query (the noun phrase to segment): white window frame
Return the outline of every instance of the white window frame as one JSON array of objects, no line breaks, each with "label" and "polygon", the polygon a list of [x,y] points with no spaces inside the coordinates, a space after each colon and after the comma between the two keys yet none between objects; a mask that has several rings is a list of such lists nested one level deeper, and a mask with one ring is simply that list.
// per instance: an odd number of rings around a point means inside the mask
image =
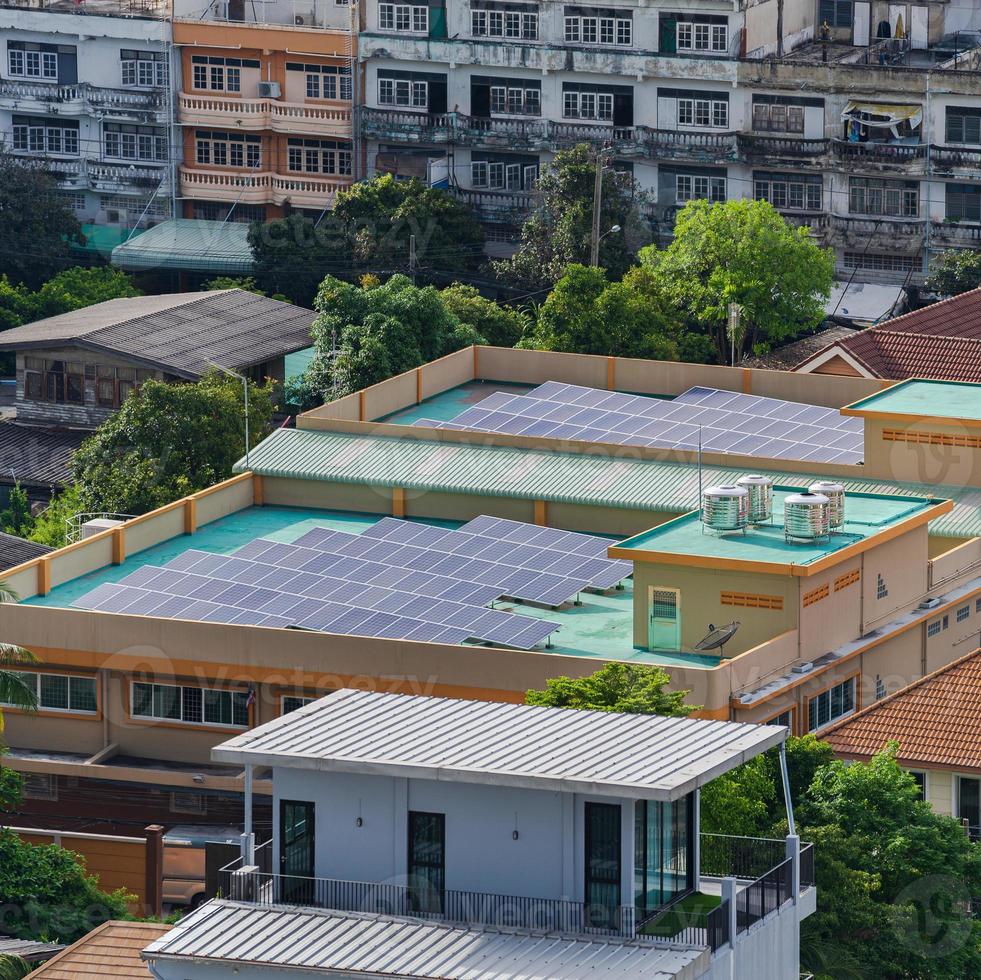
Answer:
[{"label": "white window frame", "polygon": [[429,7],[417,4],[407,4],[379,3],[378,8],[378,30],[402,33],[429,34]]},{"label": "white window frame", "polygon": [[[48,671],[14,671],[24,677],[34,677],[34,693],[38,701],[38,708],[39,712],[82,716],[91,718],[98,715],[100,709],[97,679],[92,675],[59,673]],[[66,694],[68,701],[69,707],[48,706],[43,704],[41,700],[42,684],[42,677],[66,678],[67,682]],[[90,709],[75,708],[71,707],[73,681],[83,681],[92,683],[92,692],[94,696],[95,706]],[[0,706],[6,709],[16,709],[16,705],[0,702]]]},{"label": "white window frame", "polygon": [[722,100],[695,98],[677,98],[677,111],[676,115],[678,128],[718,129],[727,130],[729,125],[729,110],[728,101]]},{"label": "white window frame", "polygon": [[601,122],[613,122],[613,113],[614,97],[612,93],[589,91],[574,91],[563,91],[563,118],[576,119],[584,119]]},{"label": "white window frame", "polygon": [[693,200],[707,200],[711,203],[724,202],[727,198],[727,178],[713,176],[693,174],[676,174],[676,203],[683,204]]},{"label": "white window frame", "polygon": [[[319,699],[316,696],[310,697],[303,695],[290,695],[282,694],[280,700],[280,715],[286,715]],[[285,707],[287,701],[294,701],[303,702],[288,710]]]},{"label": "white window frame", "polygon": [[728,53],[728,25],[694,20],[676,22],[676,50],[680,52],[699,53]]},{"label": "white window frame", "polygon": [[8,73],[10,77],[46,81],[58,81],[58,52],[19,48],[8,48]]},{"label": "white window frame", "polygon": [[[167,87],[169,83],[168,65],[165,61],[144,57],[121,59],[121,86],[127,88],[141,88]],[[206,68],[209,66],[193,66]]]},{"label": "white window frame", "polygon": [[615,18],[594,16],[568,15],[564,17],[564,40],[569,43],[595,44],[610,47],[627,47],[633,44],[632,18]]},{"label": "white window frame", "polygon": [[[841,718],[848,717],[856,711],[856,677],[851,677],[807,699],[808,725],[808,732],[818,732]],[[846,688],[850,688],[850,695],[851,707],[836,714],[832,714],[833,691],[842,690],[842,703],[844,703],[844,692]],[[816,723],[812,728],[811,721],[811,704],[818,701],[822,698],[827,698],[827,719],[823,721],[820,720],[821,709],[819,704],[815,711]]]},{"label": "white window frame", "polygon": [[428,82],[409,79],[378,78],[378,102],[380,106],[391,106],[399,108],[428,108]]},{"label": "white window frame", "polygon": [[25,124],[12,124],[12,143],[14,152],[20,152],[69,157],[76,157],[80,156],[79,143],[79,128],[60,125],[56,123],[43,125]]},{"label": "white window frame", "polygon": [[[244,691],[204,687],[198,685],[174,683],[170,684],[157,682],[131,680],[129,713],[132,720],[162,723],[201,728],[215,728],[240,731],[250,728],[248,718],[244,724],[215,722],[204,720],[205,707],[204,703],[205,695],[209,693],[229,696],[231,716],[234,718],[236,696],[246,699],[245,711],[248,716],[248,692]],[[151,714],[137,714],[135,690],[136,685],[148,686],[152,688],[160,687],[175,688],[180,692],[178,696],[181,718],[173,718]],[[185,688],[199,690],[201,699],[201,721],[185,720],[183,716],[184,702],[183,692]],[[155,698],[151,690],[150,705],[152,711]]]},{"label": "white window frame", "polygon": [[106,158],[111,159],[157,163],[167,162],[169,158],[168,138],[165,132],[144,133],[107,128],[103,129],[103,153]]},{"label": "white window frame", "polygon": [[345,176],[352,176],[352,150],[334,147],[288,146],[287,166],[290,172],[314,175]]}]

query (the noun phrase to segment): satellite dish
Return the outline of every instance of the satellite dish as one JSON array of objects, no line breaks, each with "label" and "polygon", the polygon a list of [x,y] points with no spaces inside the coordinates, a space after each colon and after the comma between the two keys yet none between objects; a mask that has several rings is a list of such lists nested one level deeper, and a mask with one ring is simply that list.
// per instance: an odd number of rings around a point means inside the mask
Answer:
[{"label": "satellite dish", "polygon": [[703,652],[718,649],[722,657],[724,654],[723,649],[725,644],[733,637],[740,627],[740,621],[734,621],[718,629],[713,624],[709,624],[709,631],[703,639],[694,644],[693,650]]}]

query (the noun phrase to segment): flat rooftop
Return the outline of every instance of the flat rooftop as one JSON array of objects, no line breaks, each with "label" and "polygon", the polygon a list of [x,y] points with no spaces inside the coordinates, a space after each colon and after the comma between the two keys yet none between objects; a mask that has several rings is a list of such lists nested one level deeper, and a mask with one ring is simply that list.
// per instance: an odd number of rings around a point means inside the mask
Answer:
[{"label": "flat rooftop", "polygon": [[774,489],[772,522],[764,526],[752,526],[743,531],[721,533],[705,529],[698,511],[687,514],[621,542],[614,550],[617,557],[670,563],[673,557],[680,563],[733,568],[749,563],[774,565],[776,570],[793,566],[813,566],[847,548],[869,542],[883,532],[919,518],[923,520],[940,504],[937,500],[858,493],[846,493],[845,526],[828,536],[812,541],[787,541],[783,529],[785,499],[802,488],[778,487]]},{"label": "flat rooftop", "polygon": [[[192,535],[182,535],[130,556],[119,566],[110,565],[54,587],[49,594],[24,600],[25,605],[67,608],[102,584],[118,582],[143,566],[161,566],[191,550],[229,555],[258,538],[289,544],[315,528],[328,528],[358,534],[374,526],[384,516],[317,509],[266,506],[248,508],[201,527]],[[527,617],[556,621],[562,626],[552,637],[551,647],[537,646],[534,651],[539,653],[678,666],[715,667],[720,661],[716,655],[679,652],[650,652],[633,646],[632,607],[633,600],[632,583],[628,578],[620,590],[581,593],[581,605],[570,605],[555,609],[511,602],[497,602],[495,609],[514,612]],[[418,523],[456,529],[459,523],[427,519]]]},{"label": "flat rooftop", "polygon": [[873,418],[926,419],[930,420],[945,419],[958,422],[977,424],[981,423],[981,384],[933,380],[909,379],[863,399],[841,409],[842,414]]}]

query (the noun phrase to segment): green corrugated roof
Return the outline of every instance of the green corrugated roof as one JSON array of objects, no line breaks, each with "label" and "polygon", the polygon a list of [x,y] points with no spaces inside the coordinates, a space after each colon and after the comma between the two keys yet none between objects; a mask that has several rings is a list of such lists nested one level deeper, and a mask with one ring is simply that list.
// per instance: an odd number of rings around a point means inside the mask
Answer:
[{"label": "green corrugated roof", "polygon": [[252,252],[247,240],[248,224],[231,221],[225,222],[196,219],[173,219],[160,223],[112,249],[112,264],[123,269],[134,270],[166,269],[247,274],[253,271],[254,264]]},{"label": "green corrugated roof", "polygon": [[[442,442],[411,437],[376,437],[310,430],[278,429],[249,454],[252,471],[268,476],[507,497],[681,513],[695,509],[698,492],[698,468],[693,464],[612,457],[619,447],[605,447],[601,454],[570,453]],[[931,534],[950,537],[981,536],[981,490],[837,477],[849,491],[857,492],[954,499],[954,510],[931,523]],[[705,466],[702,475],[703,485],[730,482],[747,471],[743,468]],[[817,478],[812,474],[766,470],[779,484],[807,485]],[[236,471],[244,470],[244,460],[238,461]]]}]

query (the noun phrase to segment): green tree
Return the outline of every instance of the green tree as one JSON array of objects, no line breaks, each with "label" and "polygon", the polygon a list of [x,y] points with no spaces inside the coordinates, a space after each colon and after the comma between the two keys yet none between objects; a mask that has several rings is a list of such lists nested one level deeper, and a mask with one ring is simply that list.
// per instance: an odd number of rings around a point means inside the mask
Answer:
[{"label": "green tree", "polygon": [[527,690],[525,698],[527,704],[552,707],[685,717],[698,708],[684,703],[689,691],[667,692],[664,687],[671,681],[668,673],[658,666],[613,662],[590,675],[578,678],[561,677],[548,680],[544,690]]},{"label": "green tree", "polygon": [[[559,281],[569,264],[589,264],[590,258],[595,172],[595,151],[584,143],[571,149],[560,151],[550,165],[543,170],[538,184],[539,204],[522,226],[521,245],[511,258],[491,263],[499,280],[509,285],[543,291]],[[605,168],[602,179],[600,265],[616,280],[627,271],[637,249],[650,239],[650,227],[643,217],[643,209],[649,197],[629,174]],[[605,234],[618,225],[621,232]]]},{"label": "green tree", "polygon": [[34,520],[33,527],[26,536],[30,540],[56,548],[64,546],[68,543],[68,522],[71,517],[85,510],[80,489],[75,483],[66,487],[52,498],[48,505]]},{"label": "green tree", "polygon": [[441,290],[440,295],[447,310],[459,320],[485,339],[492,346],[514,347],[531,325],[531,318],[521,310],[500,304],[481,295],[475,287],[457,283]]},{"label": "green tree", "polygon": [[310,305],[324,276],[330,273],[354,275],[360,270],[409,270],[411,238],[415,240],[415,257],[418,269],[425,276],[457,273],[478,268],[483,259],[484,231],[471,210],[451,195],[416,180],[399,180],[387,175],[360,182],[338,193],[333,210],[316,222],[303,216],[294,215],[250,228],[249,239],[255,261],[257,286],[269,293],[282,293],[301,305]]},{"label": "green tree", "polygon": [[[0,642],[0,705],[12,706],[27,711],[34,711],[37,707],[37,697],[32,687],[25,682],[22,668],[37,662],[36,658],[31,652],[13,644]],[[17,602],[17,594],[4,582],[0,580],[0,603]],[[4,723],[3,711],[0,707],[0,733],[3,733]]]},{"label": "green tree", "polygon": [[483,338],[449,311],[440,291],[431,286],[417,287],[405,276],[397,275],[382,284],[370,277],[359,287],[330,276],[323,281],[315,303],[318,314],[311,331],[316,351],[314,358],[302,382],[290,390],[291,402],[306,407],[355,391],[471,344],[484,342]]},{"label": "green tree", "polygon": [[4,330],[21,325],[34,319],[36,310],[35,295],[23,284],[12,284],[5,273],[0,278],[0,330]]},{"label": "green tree", "polygon": [[122,889],[109,893],[100,891],[96,878],[86,872],[77,855],[57,845],[37,845],[24,842],[10,830],[0,828],[0,905],[3,911],[0,921],[0,931],[21,938],[45,939],[65,943],[71,943],[108,919],[128,917],[127,903],[132,897]]},{"label": "green tree", "polygon": [[3,953],[0,957],[0,980],[19,980],[29,975],[33,971],[34,966],[18,956]]},{"label": "green tree", "polygon": [[[9,812],[17,806],[21,798],[22,788],[22,778],[19,772],[4,766],[0,762],[0,811]],[[6,749],[0,746],[0,760]]]},{"label": "green tree", "polygon": [[742,313],[740,329],[735,339],[735,361],[759,344],[777,344],[817,325],[821,321],[833,278],[833,260],[830,251],[819,248],[806,228],[791,228],[769,202],[741,199],[715,204],[702,200],[689,202],[677,215],[673,240],[664,251],[651,246],[640,251],[641,263],[651,270],[667,296],[671,297],[691,325],[712,335],[720,361],[729,363],[731,340],[727,331],[728,304],[739,303]]},{"label": "green tree", "polygon": [[635,270],[619,283],[609,283],[603,269],[574,264],[568,267],[539,310],[537,321],[532,331],[523,338],[520,347],[568,352],[666,360],[679,360],[679,349],[675,338],[681,331],[681,325],[669,304],[656,294],[643,270]]},{"label": "green tree", "polygon": [[72,245],[85,243],[80,224],[68,205],[66,197],[59,188],[57,179],[39,162],[31,162],[0,150],[0,272],[16,283],[24,283],[32,290],[72,263]]},{"label": "green tree", "polygon": [[[214,372],[194,384],[170,384],[149,380],[128,398],[119,411],[104,423],[82,445],[72,460],[72,473],[78,488],[79,510],[139,514],[209,486],[232,475],[232,465],[243,455],[245,420],[242,385],[236,379]],[[250,382],[249,401],[250,440],[253,446],[265,436],[273,410],[273,390],[271,384],[260,386]]]},{"label": "green tree", "polygon": [[925,283],[926,289],[946,297],[952,296],[981,287],[981,252],[965,249],[945,250],[932,266],[930,273]]},{"label": "green tree", "polygon": [[34,525],[34,519],[31,514],[31,505],[27,494],[18,481],[10,492],[8,507],[0,512],[0,531],[25,538],[32,532]]},{"label": "green tree", "polygon": [[130,276],[120,270],[107,266],[75,267],[58,273],[42,285],[35,294],[33,318],[43,318],[87,307],[108,300],[142,295],[141,291],[135,286]]}]

